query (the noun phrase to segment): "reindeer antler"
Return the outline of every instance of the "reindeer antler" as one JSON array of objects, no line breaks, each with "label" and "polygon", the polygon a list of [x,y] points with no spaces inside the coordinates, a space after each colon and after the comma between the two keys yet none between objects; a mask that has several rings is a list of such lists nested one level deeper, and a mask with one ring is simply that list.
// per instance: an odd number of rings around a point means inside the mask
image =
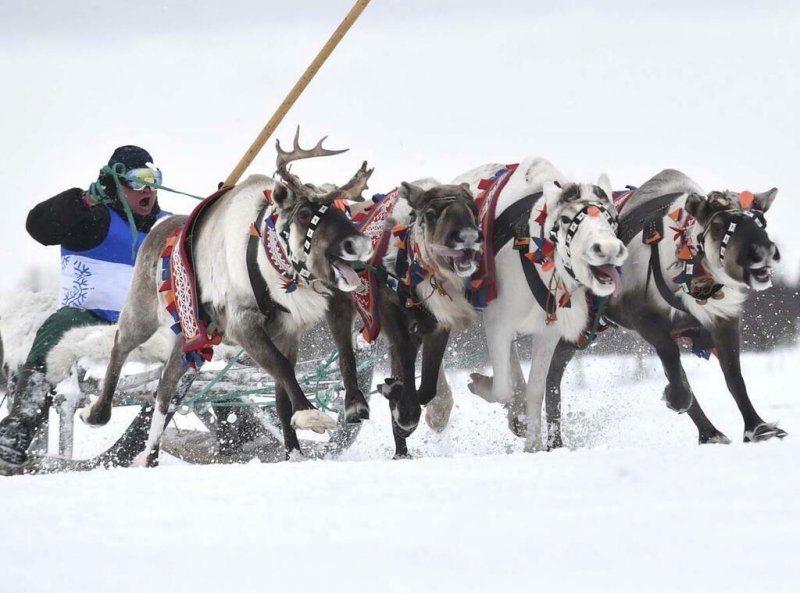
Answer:
[{"label": "reindeer antler", "polygon": [[328,136],[324,136],[312,149],[302,149],[299,144],[299,137],[300,129],[298,125],[293,143],[293,148],[290,152],[283,150],[278,139],[276,142],[277,157],[276,162],[277,172],[295,193],[311,201],[322,202],[328,202],[337,199],[345,199],[358,202],[363,200],[362,192],[368,188],[367,182],[374,170],[368,168],[365,160],[359,169],[347,183],[330,193],[322,194],[314,191],[314,186],[303,184],[298,177],[289,171],[288,165],[294,161],[321,156],[330,156],[343,153],[350,149],[332,150],[323,147],[323,143]]},{"label": "reindeer antler", "polygon": [[346,199],[351,201],[360,202],[366,199],[361,195],[368,187],[367,183],[375,168],[367,169],[367,161],[364,161],[359,169],[351,179],[346,183],[327,196],[327,199]]},{"label": "reindeer antler", "polygon": [[304,159],[322,156],[331,156],[345,152],[350,149],[336,150],[325,149],[322,145],[327,136],[325,136],[311,149],[302,149],[299,144],[299,138],[300,128],[298,124],[293,143],[293,149],[290,151],[283,150],[278,139],[276,139],[276,149],[277,153],[276,164],[277,173],[283,178],[285,182],[291,186],[295,193],[302,195],[310,199],[314,197],[314,192],[308,187],[303,184],[298,177],[289,171],[288,166],[291,162]]}]

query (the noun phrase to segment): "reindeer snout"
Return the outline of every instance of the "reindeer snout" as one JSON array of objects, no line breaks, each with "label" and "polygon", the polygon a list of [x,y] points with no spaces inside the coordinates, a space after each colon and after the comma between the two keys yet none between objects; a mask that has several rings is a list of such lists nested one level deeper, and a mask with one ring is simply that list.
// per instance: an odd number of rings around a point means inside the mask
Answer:
[{"label": "reindeer snout", "polygon": [[598,241],[592,244],[590,251],[593,256],[599,260],[601,260],[605,263],[614,263],[618,265],[624,261],[627,256],[627,248],[620,240],[608,240],[606,241]]},{"label": "reindeer snout", "polygon": [[747,252],[747,262],[749,267],[768,265],[779,262],[780,260],[780,254],[777,246],[773,243],[767,244],[759,244],[751,245]]},{"label": "reindeer snout", "polygon": [[340,244],[340,257],[347,261],[366,261],[372,256],[372,245],[370,240],[366,237],[362,235],[357,235],[343,239]]},{"label": "reindeer snout", "polygon": [[472,228],[453,230],[449,236],[447,242],[448,245],[459,249],[468,249],[482,242],[483,238],[482,234],[478,229]]}]

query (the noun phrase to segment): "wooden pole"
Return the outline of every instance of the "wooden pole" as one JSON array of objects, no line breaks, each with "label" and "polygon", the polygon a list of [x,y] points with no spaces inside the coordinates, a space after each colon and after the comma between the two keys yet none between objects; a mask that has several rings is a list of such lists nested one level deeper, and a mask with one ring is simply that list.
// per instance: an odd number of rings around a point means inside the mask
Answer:
[{"label": "wooden pole", "polygon": [[341,40],[369,3],[371,0],[358,0],[302,75],[298,80],[247,151],[225,181],[223,185],[234,185],[254,159],[300,95]]}]

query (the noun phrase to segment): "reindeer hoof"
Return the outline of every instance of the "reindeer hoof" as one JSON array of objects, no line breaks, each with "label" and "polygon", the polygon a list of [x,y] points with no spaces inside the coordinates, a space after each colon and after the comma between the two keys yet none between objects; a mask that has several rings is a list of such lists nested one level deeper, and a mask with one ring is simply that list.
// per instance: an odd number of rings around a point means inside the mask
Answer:
[{"label": "reindeer hoof", "polygon": [[315,432],[321,434],[328,430],[336,428],[336,421],[320,410],[311,409],[297,411],[293,415],[291,421],[292,427],[296,429],[307,429]]},{"label": "reindeer hoof", "polygon": [[469,391],[490,403],[497,403],[491,396],[492,382],[492,377],[477,373],[470,373],[470,380],[467,385]]},{"label": "reindeer hoof", "polygon": [[369,405],[360,390],[357,394],[351,397],[345,397],[344,414],[344,421],[350,424],[357,424],[363,420],[369,420]]},{"label": "reindeer hoof", "polygon": [[286,461],[293,462],[303,462],[309,460],[299,449],[294,449],[286,452]]},{"label": "reindeer hoof", "polygon": [[547,451],[563,448],[563,443],[560,435],[553,437],[549,437],[547,443]]},{"label": "reindeer hoof", "polygon": [[436,433],[441,433],[448,427],[449,420],[454,404],[453,397],[437,396],[426,406],[425,421],[429,428]]},{"label": "reindeer hoof", "polygon": [[727,436],[720,432],[715,433],[710,435],[700,435],[697,442],[701,445],[708,444],[721,444],[726,445],[731,444],[731,440]]},{"label": "reindeer hoof", "polygon": [[509,428],[514,435],[518,437],[525,437],[527,434],[527,417],[524,415],[515,413],[510,409],[507,416]]},{"label": "reindeer hoof", "polygon": [[96,410],[95,406],[91,405],[81,409],[78,414],[81,420],[87,425],[94,427],[98,427],[106,425],[109,421],[111,416],[111,409],[100,411]]},{"label": "reindeer hoof", "polygon": [[403,383],[395,378],[391,377],[388,377],[383,384],[379,385],[378,389],[382,395],[391,401],[399,399],[403,389]]},{"label": "reindeer hoof", "polygon": [[785,438],[788,434],[786,431],[777,427],[776,423],[761,423],[757,427],[751,431],[745,431],[743,439],[745,443],[752,442],[760,442],[768,440],[775,437],[781,439]]},{"label": "reindeer hoof", "polygon": [[370,412],[369,405],[364,401],[356,401],[350,405],[346,405],[345,410],[345,421],[349,424],[355,424],[359,423],[363,420],[368,420],[370,417]]},{"label": "reindeer hoof", "polygon": [[397,453],[393,456],[393,460],[409,460],[413,459],[413,457],[410,453],[406,452],[407,453]]},{"label": "reindeer hoof", "polygon": [[693,395],[691,391],[687,390],[679,392],[677,390],[673,389],[671,385],[667,385],[664,390],[662,399],[666,404],[668,408],[680,414],[688,411],[693,401]]}]

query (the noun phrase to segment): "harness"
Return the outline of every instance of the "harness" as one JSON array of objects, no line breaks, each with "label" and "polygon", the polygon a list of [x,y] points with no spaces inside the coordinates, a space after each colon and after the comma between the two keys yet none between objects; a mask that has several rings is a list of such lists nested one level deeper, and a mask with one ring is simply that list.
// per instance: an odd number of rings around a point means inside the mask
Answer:
[{"label": "harness", "polygon": [[[570,296],[567,292],[559,299],[543,281],[535,265],[539,263],[544,271],[552,269],[555,264],[553,260],[558,239],[560,221],[556,223],[551,231],[549,241],[539,237],[530,237],[529,220],[534,207],[542,196],[543,192],[536,192],[522,198],[505,209],[495,221],[495,233],[492,243],[495,256],[513,236],[514,240],[514,249],[518,252],[525,279],[533,296],[546,315],[547,323],[555,321],[557,307],[567,308],[571,306]],[[588,216],[602,215],[616,232],[617,228],[617,217],[601,203],[591,202],[582,207],[569,221],[564,242],[567,253],[564,267],[572,278],[578,281],[568,260],[571,260],[570,246],[581,222]],[[589,320],[578,340],[578,349],[584,349],[596,339],[597,335],[609,327],[609,323],[604,316],[608,301],[607,297],[599,297],[587,291],[586,297],[589,313]],[[535,221],[542,226],[546,218],[546,211],[544,207]],[[532,241],[537,246],[536,250],[531,252],[530,247]],[[592,212],[592,207],[599,212]]]},{"label": "harness", "polygon": [[[652,277],[661,296],[671,307],[686,313],[689,313],[681,298],[670,289],[661,271],[659,244],[664,237],[664,217],[668,216],[678,224],[683,217],[683,210],[679,208],[669,213],[672,203],[685,192],[677,192],[663,195],[636,206],[632,209],[623,213],[620,239],[627,245],[638,233],[642,231],[642,242],[650,246],[651,252],[648,268],[647,285]],[[672,279],[682,287],[684,291],[703,306],[709,298],[716,299],[723,298],[722,289],[724,285],[714,282],[713,278],[705,269],[702,264],[705,254],[703,247],[703,238],[715,217],[724,211],[720,210],[714,213],[699,234],[693,250],[686,237],[686,232],[695,220],[691,217],[687,217],[682,226],[670,227],[676,233],[675,237],[681,239],[681,245],[678,250],[677,259],[683,264],[682,271]],[[729,224],[722,239],[720,249],[720,262],[724,262],[727,247],[742,217],[752,218],[761,229],[767,225],[762,214],[757,211],[741,210]]]},{"label": "harness", "polygon": [[274,302],[271,298],[265,282],[258,269],[256,261],[258,244],[260,239],[268,261],[283,278],[283,290],[289,294],[302,285],[307,285],[318,278],[308,268],[305,263],[309,257],[314,235],[322,218],[330,209],[330,204],[319,204],[313,212],[303,243],[304,259],[293,258],[289,238],[289,231],[295,212],[291,213],[280,231],[276,227],[278,214],[272,210],[266,218],[266,222],[262,222],[273,203],[271,190],[264,190],[266,202],[260,211],[255,223],[251,225],[247,251],[247,263],[250,280],[259,309],[264,315],[269,315],[277,309],[288,313],[286,308]]},{"label": "harness", "polygon": [[[564,267],[571,277],[577,281],[575,274],[572,268],[570,246],[581,222],[588,216],[592,216],[601,215],[608,223],[616,234],[618,227],[617,217],[613,214],[601,203],[589,202],[573,217],[568,226],[564,242],[566,250],[567,257],[564,261]],[[560,229],[560,221],[556,221],[551,230],[550,238],[554,245],[558,243],[558,232]]]}]

